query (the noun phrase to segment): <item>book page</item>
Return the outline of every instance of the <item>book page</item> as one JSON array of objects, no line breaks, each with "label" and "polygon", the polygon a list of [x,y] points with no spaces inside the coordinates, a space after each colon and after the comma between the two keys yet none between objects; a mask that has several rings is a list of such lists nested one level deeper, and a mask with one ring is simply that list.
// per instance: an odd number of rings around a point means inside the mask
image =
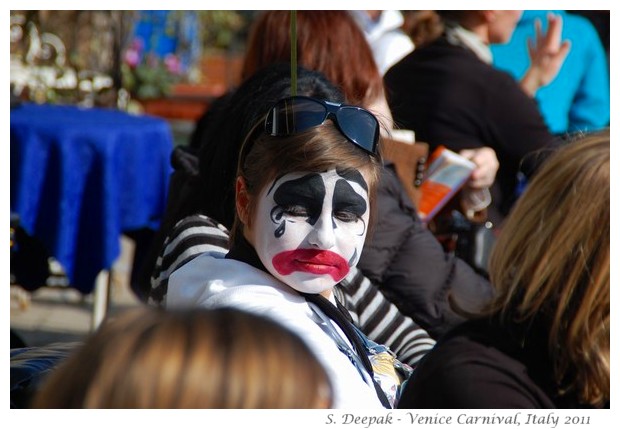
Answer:
[{"label": "book page", "polygon": [[431,157],[432,161],[425,179],[420,188],[421,196],[418,209],[418,213],[423,222],[427,222],[459,191],[469,178],[475,167],[474,163],[459,155],[442,147],[438,147]]}]

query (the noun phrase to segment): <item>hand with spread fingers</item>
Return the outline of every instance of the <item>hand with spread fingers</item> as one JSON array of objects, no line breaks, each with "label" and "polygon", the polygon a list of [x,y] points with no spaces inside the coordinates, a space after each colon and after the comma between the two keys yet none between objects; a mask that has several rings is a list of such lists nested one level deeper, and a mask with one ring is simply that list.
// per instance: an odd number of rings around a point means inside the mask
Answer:
[{"label": "hand with spread fingers", "polygon": [[543,34],[541,20],[535,20],[536,40],[528,39],[528,48],[531,64],[525,75],[521,81],[521,85],[525,92],[533,97],[538,89],[550,83],[557,75],[562,66],[571,46],[570,40],[561,40],[563,21],[560,15],[549,14],[547,18],[548,26],[547,32]]}]

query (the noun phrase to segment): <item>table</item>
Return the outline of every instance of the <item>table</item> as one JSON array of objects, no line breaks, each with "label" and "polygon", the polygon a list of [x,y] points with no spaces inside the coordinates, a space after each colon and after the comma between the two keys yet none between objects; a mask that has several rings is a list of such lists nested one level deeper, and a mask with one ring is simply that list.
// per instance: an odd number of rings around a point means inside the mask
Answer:
[{"label": "table", "polygon": [[125,231],[147,228],[157,228],[165,207],[169,177],[171,172],[170,157],[173,147],[172,134],[167,121],[156,117],[131,115],[117,110],[96,108],[82,108],[75,106],[41,105],[27,103],[12,109],[10,116],[10,163],[11,211],[17,213],[25,230],[45,243],[50,252],[62,265],[73,287],[85,294],[93,292],[96,276],[103,270],[108,270],[120,252],[120,235]]}]

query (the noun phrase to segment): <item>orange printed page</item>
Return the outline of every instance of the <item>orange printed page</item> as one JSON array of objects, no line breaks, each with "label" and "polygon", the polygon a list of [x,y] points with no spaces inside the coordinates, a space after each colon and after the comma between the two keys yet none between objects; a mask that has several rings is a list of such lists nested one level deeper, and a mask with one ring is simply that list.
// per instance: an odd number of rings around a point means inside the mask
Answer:
[{"label": "orange printed page", "polygon": [[440,209],[444,200],[448,199],[453,190],[450,187],[437,182],[424,181],[420,188],[422,195],[422,197],[419,202],[418,213],[424,222],[428,217]]},{"label": "orange printed page", "polygon": [[461,188],[470,176],[476,165],[472,162],[440,145],[431,155],[427,172],[427,176],[420,187],[420,196],[418,207],[418,214],[423,222],[428,222],[438,212],[442,209],[445,205]]}]

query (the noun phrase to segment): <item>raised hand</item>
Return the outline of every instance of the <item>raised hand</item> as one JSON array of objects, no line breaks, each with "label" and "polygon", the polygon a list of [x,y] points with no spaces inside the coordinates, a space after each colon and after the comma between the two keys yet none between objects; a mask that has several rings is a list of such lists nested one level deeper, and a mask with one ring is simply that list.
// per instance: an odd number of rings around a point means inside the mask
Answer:
[{"label": "raised hand", "polygon": [[535,22],[535,27],[536,33],[535,40],[528,39],[528,50],[530,58],[530,66],[525,75],[521,81],[521,86],[529,95],[533,97],[538,89],[550,83],[557,75],[570,49],[570,40],[561,41],[563,21],[561,16],[550,13],[547,17],[548,25],[547,33],[542,33],[542,25],[538,18]]}]

